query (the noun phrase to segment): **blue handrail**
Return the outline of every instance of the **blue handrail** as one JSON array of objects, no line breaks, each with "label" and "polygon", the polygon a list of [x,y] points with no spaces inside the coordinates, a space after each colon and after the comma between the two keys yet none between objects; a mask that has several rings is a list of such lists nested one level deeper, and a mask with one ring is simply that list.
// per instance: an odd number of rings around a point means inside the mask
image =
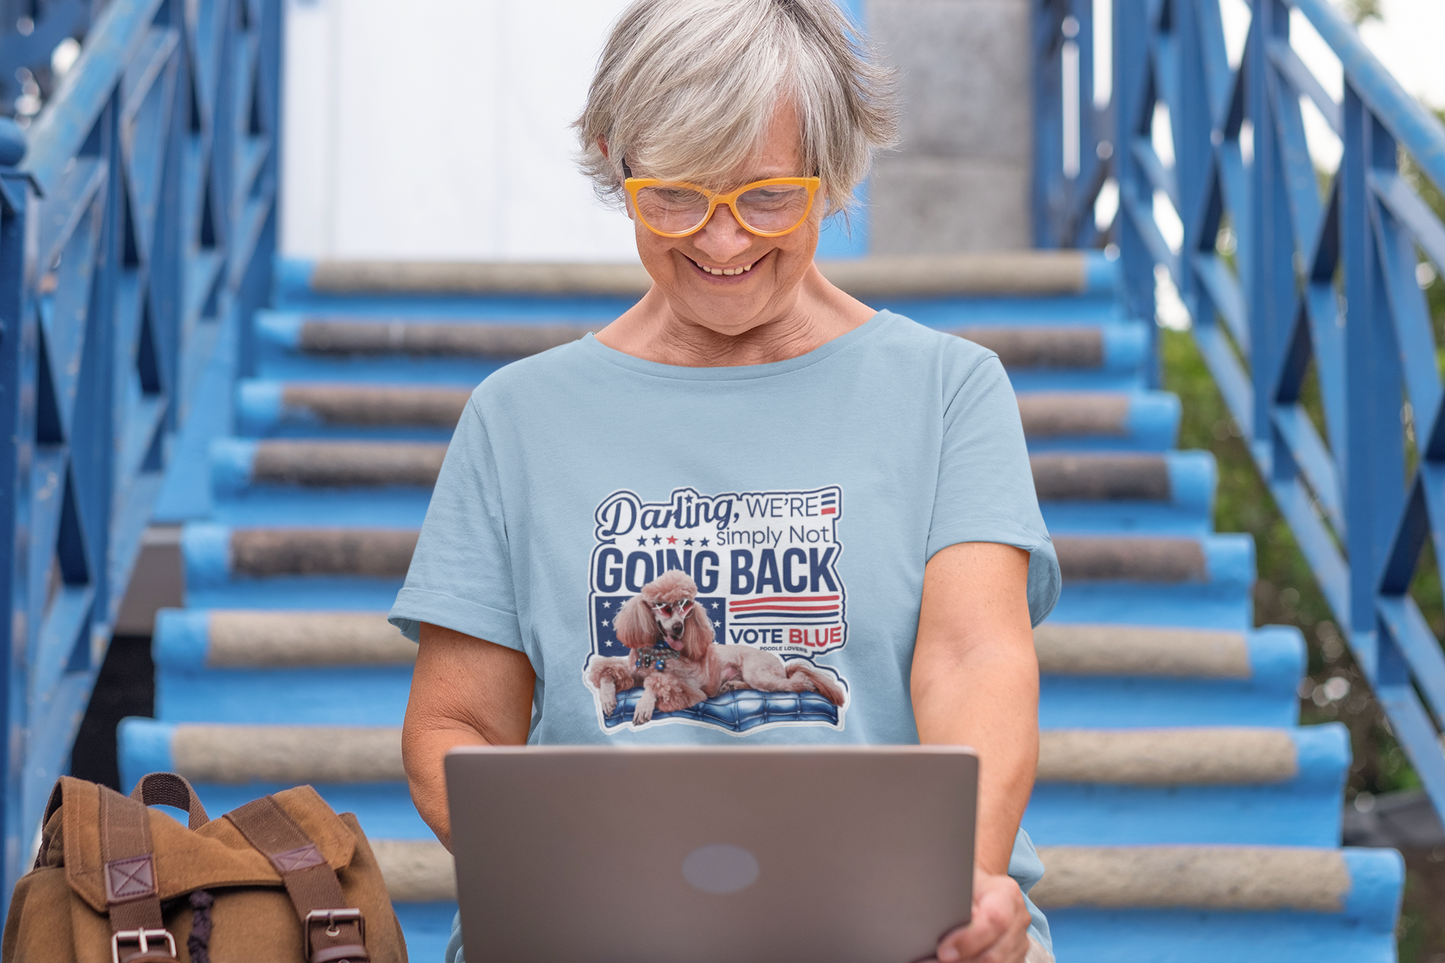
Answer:
[{"label": "blue handrail", "polygon": [[218,352],[234,352],[244,323],[268,294],[275,241],[281,0],[112,0],[89,27],[80,56],[27,132],[0,120],[0,417],[14,442],[0,450],[0,540],[8,547],[0,556],[0,639],[9,657],[0,661],[0,699],[7,729],[0,751],[0,827],[4,838],[3,893],[8,893],[30,859],[50,785],[64,770],[164,475]]},{"label": "blue handrail", "polygon": [[[1400,168],[1402,152],[1423,175],[1445,190],[1445,126],[1403,90],[1327,0],[1252,0],[1249,32],[1238,69],[1228,64],[1218,0],[1113,0],[1113,114],[1118,144],[1111,157],[1121,205],[1105,237],[1118,245],[1134,311],[1151,316],[1157,269],[1166,270],[1191,314],[1193,335],[1268,485],[1346,632],[1352,651],[1438,811],[1445,813],[1445,654],[1409,592],[1426,537],[1445,556],[1445,396],[1427,304],[1417,282],[1417,248],[1445,275],[1445,224],[1419,197]],[[1342,62],[1344,101],[1336,104],[1290,43],[1290,11],[1301,12]],[[1342,143],[1342,158],[1323,192],[1306,137],[1300,98],[1313,102]],[[1069,173],[1055,155],[1038,154],[1036,207],[1065,191]],[[1035,15],[1041,34],[1056,27],[1062,2],[1075,17],[1088,18],[1092,7],[1067,0],[1037,0]],[[1081,241],[1065,219],[1046,217],[1035,224],[1040,246],[1068,246]],[[1154,214],[1160,193],[1174,206],[1183,228],[1182,244],[1171,248]],[[1168,113],[1175,164],[1165,164],[1153,148],[1152,123],[1160,105]],[[1317,375],[1324,416],[1323,432],[1300,401],[1311,362]],[[1045,84],[1057,73],[1044,43],[1035,74]],[[1238,248],[1222,243],[1226,217]],[[1096,191],[1077,202],[1092,205]]]}]

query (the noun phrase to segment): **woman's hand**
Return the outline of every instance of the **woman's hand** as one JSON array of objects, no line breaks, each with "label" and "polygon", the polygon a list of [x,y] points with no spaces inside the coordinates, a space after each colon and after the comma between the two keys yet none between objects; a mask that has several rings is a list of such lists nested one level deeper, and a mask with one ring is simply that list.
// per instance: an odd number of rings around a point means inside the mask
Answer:
[{"label": "woman's hand", "polygon": [[1030,921],[1023,895],[1016,882],[1008,876],[991,874],[975,866],[972,911],[969,924],[952,931],[940,940],[934,959],[938,963],[1024,963],[1029,947],[1027,932]]}]

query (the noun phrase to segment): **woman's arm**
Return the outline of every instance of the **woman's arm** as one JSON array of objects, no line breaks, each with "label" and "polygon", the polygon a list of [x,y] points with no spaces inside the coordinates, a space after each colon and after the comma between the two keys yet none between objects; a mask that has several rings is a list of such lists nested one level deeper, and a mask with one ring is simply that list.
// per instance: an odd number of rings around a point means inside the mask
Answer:
[{"label": "woman's arm", "polygon": [[1028,552],[996,543],[959,543],[937,552],[927,565],[911,677],[914,712],[921,743],[973,746],[980,756],[974,909],[971,925],[949,934],[940,944],[938,958],[944,961],[979,958],[1022,959],[1028,918],[1019,889],[1006,876],[1012,845],[1033,786],[1038,754],[1038,673],[1027,598]]},{"label": "woman's arm", "polygon": [[422,623],[418,653],[403,730],[403,760],[413,800],[421,816],[445,846],[450,847],[450,826],[443,766],[444,753],[456,746],[525,744],[530,724],[535,674],[525,653],[431,624]]},{"label": "woman's arm", "polygon": [[978,811],[977,862],[990,873],[1006,873],[1015,836],[1033,786],[1038,754],[1038,674],[1026,592],[1029,555],[1024,550],[996,543],[958,543],[936,553],[927,565],[911,677],[912,701],[921,743],[973,746],[981,761]]}]

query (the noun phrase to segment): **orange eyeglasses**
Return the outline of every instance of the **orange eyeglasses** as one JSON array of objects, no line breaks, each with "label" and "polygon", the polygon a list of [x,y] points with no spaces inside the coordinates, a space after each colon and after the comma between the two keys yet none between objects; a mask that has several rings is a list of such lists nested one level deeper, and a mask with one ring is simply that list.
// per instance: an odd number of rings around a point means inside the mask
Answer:
[{"label": "orange eyeglasses", "polygon": [[719,205],[727,205],[740,224],[750,232],[763,237],[773,237],[791,233],[807,219],[820,183],[820,177],[794,177],[768,178],[749,183],[729,193],[717,193],[702,187],[684,182],[634,177],[624,160],[624,186],[642,223],[655,234],[666,237],[686,237],[702,229]]}]

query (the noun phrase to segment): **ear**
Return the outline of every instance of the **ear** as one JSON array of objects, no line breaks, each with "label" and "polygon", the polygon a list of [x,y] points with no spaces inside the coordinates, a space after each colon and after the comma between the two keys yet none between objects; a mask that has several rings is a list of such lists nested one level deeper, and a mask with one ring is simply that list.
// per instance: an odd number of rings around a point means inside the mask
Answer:
[{"label": "ear", "polygon": [[659,637],[660,633],[655,619],[639,594],[632,597],[622,607],[615,618],[613,624],[618,640],[631,649],[647,648],[655,643]]},{"label": "ear", "polygon": [[682,637],[683,651],[687,658],[699,661],[707,656],[707,647],[714,642],[715,634],[713,625],[700,601],[694,604],[686,620]]}]

